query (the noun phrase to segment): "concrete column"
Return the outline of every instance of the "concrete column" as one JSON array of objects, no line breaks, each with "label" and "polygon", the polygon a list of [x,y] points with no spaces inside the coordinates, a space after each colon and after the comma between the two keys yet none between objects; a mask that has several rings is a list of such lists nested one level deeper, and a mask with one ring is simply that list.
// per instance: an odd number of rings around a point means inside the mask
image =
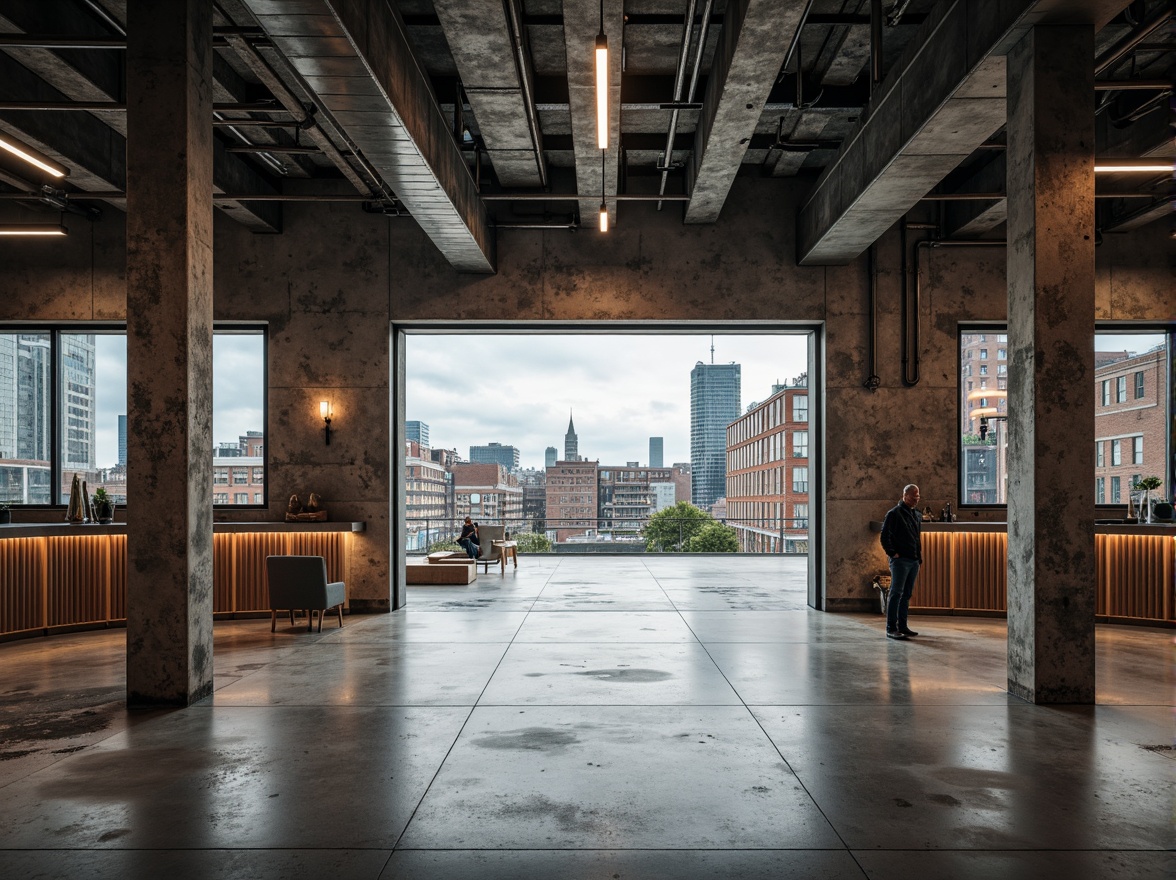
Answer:
[{"label": "concrete column", "polygon": [[1093,445],[1094,431],[1094,221],[1093,30],[1089,25],[1034,26],[1008,55],[1008,346],[1009,350],[1008,563],[1008,692],[1035,703],[1093,703],[1095,694],[1095,582]]},{"label": "concrete column", "polygon": [[127,601],[127,693],[129,706],[187,705],[211,694],[213,677],[212,612],[212,170],[212,0],[131,0],[128,7],[127,91],[128,540]]}]

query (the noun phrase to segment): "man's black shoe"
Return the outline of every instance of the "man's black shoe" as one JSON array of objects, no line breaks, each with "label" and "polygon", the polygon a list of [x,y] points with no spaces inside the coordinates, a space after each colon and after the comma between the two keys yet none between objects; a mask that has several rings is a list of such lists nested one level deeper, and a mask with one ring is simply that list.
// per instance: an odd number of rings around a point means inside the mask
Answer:
[{"label": "man's black shoe", "polygon": [[898,640],[904,640],[908,637],[906,634],[900,631],[894,630],[887,630],[886,633],[887,638]]},{"label": "man's black shoe", "polygon": [[907,637],[913,637],[918,636],[918,633],[909,629],[905,629],[899,630],[903,635]]}]

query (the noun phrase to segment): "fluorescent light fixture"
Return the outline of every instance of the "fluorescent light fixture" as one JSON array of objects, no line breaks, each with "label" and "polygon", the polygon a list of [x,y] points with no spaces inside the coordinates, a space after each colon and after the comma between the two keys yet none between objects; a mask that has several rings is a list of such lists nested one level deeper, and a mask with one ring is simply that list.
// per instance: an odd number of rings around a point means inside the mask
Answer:
[{"label": "fluorescent light fixture", "polygon": [[58,178],[67,177],[68,169],[51,160],[35,155],[32,149],[12,139],[8,134],[2,134],[0,138],[0,147],[27,162]]},{"label": "fluorescent light fixture", "polygon": [[607,233],[609,228],[609,217],[606,203],[602,201],[599,211],[599,228],[601,233]]},{"label": "fluorescent light fixture", "polygon": [[6,224],[0,226],[0,236],[22,236],[31,237],[64,236],[69,233],[63,224],[26,224],[20,225]]},{"label": "fluorescent light fixture", "polygon": [[1095,162],[1094,169],[1095,173],[1124,173],[1133,172],[1156,173],[1172,173],[1176,168],[1176,164],[1171,160],[1114,159],[1102,159]]},{"label": "fluorescent light fixture", "polygon": [[595,44],[596,72],[596,93],[598,136],[598,148],[607,150],[609,143],[608,85],[608,49],[607,38],[602,30],[597,36]]}]

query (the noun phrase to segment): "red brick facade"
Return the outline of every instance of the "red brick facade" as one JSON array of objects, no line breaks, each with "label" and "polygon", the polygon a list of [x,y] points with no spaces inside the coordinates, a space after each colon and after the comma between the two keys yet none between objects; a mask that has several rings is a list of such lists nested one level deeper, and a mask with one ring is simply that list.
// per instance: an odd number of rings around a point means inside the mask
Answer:
[{"label": "red brick facade", "polygon": [[[1095,460],[1096,504],[1127,504],[1130,486],[1140,478],[1154,475],[1164,479],[1166,468],[1165,434],[1169,392],[1164,351],[1160,349],[1099,366],[1095,372]],[[1166,497],[1168,486],[1152,493],[1152,497]]]},{"label": "red brick facade", "polygon": [[596,529],[597,511],[597,462],[569,461],[557,461],[553,466],[546,468],[546,514],[549,531],[554,530],[556,542],[563,542],[573,536],[586,534],[589,529]]}]

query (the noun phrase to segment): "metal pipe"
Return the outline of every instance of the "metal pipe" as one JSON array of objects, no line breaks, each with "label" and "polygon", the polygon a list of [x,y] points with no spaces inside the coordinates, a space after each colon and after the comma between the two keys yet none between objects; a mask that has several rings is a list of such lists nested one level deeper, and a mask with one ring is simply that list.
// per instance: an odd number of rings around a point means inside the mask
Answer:
[{"label": "metal pipe", "polygon": [[529,69],[527,65],[528,56],[523,38],[524,32],[516,0],[504,0],[515,51],[515,61],[522,90],[525,109],[541,184],[545,189],[548,185],[548,178],[542,150],[542,135],[537,116],[531,82],[527,74]]},{"label": "metal pipe", "polygon": [[1006,198],[1006,194],[994,192],[987,193],[981,192],[975,193],[930,193],[921,198],[920,201],[929,201],[933,202],[948,201],[998,201]]},{"label": "metal pipe", "polygon": [[900,22],[907,8],[910,4],[911,0],[903,0],[892,12],[887,22],[888,26],[893,27],[897,26]]},{"label": "metal pipe", "polygon": [[127,33],[120,23],[116,20],[98,3],[93,0],[82,0],[95,16],[96,16],[112,30],[124,38],[124,44]]},{"label": "metal pipe", "polygon": [[796,29],[788,50],[781,66],[781,70],[787,70],[793,55],[799,45],[803,29],[814,4],[815,0],[807,0],[805,7],[797,24]]},{"label": "metal pipe", "polygon": [[[575,201],[587,198],[597,199],[596,193],[587,197],[574,193],[539,193],[530,192],[513,194],[495,193],[482,193],[481,197],[483,201]],[[650,202],[669,201],[687,202],[690,197],[686,194],[631,194],[620,193],[606,197],[610,201]]]},{"label": "metal pipe", "polygon": [[542,230],[549,229],[556,230],[565,229],[573,231],[579,228],[579,223],[574,220],[563,223],[550,223],[546,224],[538,223],[516,223],[508,222],[504,223],[494,222],[494,227],[500,229],[513,229]]},{"label": "metal pipe", "polygon": [[283,145],[279,144],[263,145],[244,144],[242,145],[226,147],[226,152],[250,154],[259,153],[270,153],[300,155],[321,155],[321,150],[315,146],[295,145]]},{"label": "metal pipe", "polygon": [[[664,193],[668,177],[668,171],[671,166],[672,152],[679,115],[679,106],[682,102],[682,91],[685,84],[686,65],[694,26],[694,17],[696,9],[696,0],[689,0],[685,17],[682,40],[675,72],[670,123],[663,155],[661,178],[659,193]],[[661,202],[657,207],[661,211]]]},{"label": "metal pipe", "polygon": [[1171,4],[1161,4],[1150,18],[1111,47],[1095,60],[1095,77],[1112,68],[1155,31],[1168,22],[1172,14]]},{"label": "metal pipe", "polygon": [[1143,80],[1116,80],[1096,81],[1094,85],[1094,91],[1126,91],[1141,90],[1146,91],[1155,90],[1171,92],[1173,85],[1169,80],[1156,79],[1152,80],[1145,79]]},{"label": "metal pipe", "polygon": [[870,13],[870,30],[871,92],[876,89],[882,80],[883,30],[883,15],[882,0],[871,0]]},{"label": "metal pipe", "polygon": [[126,38],[88,38],[65,36],[22,34],[1,34],[0,39],[0,47],[20,49],[92,49],[125,50],[127,46]]},{"label": "metal pipe", "polygon": [[84,102],[64,101],[60,102],[46,101],[7,101],[0,103],[0,110],[7,111],[83,111],[87,112],[102,111],[109,111],[126,112],[126,104],[111,102]]},{"label": "metal pipe", "polygon": [[870,372],[864,383],[864,387],[872,392],[876,392],[880,386],[880,378],[877,373],[877,298],[878,276],[877,247],[874,243],[868,250],[869,292],[869,314],[868,355]]}]

